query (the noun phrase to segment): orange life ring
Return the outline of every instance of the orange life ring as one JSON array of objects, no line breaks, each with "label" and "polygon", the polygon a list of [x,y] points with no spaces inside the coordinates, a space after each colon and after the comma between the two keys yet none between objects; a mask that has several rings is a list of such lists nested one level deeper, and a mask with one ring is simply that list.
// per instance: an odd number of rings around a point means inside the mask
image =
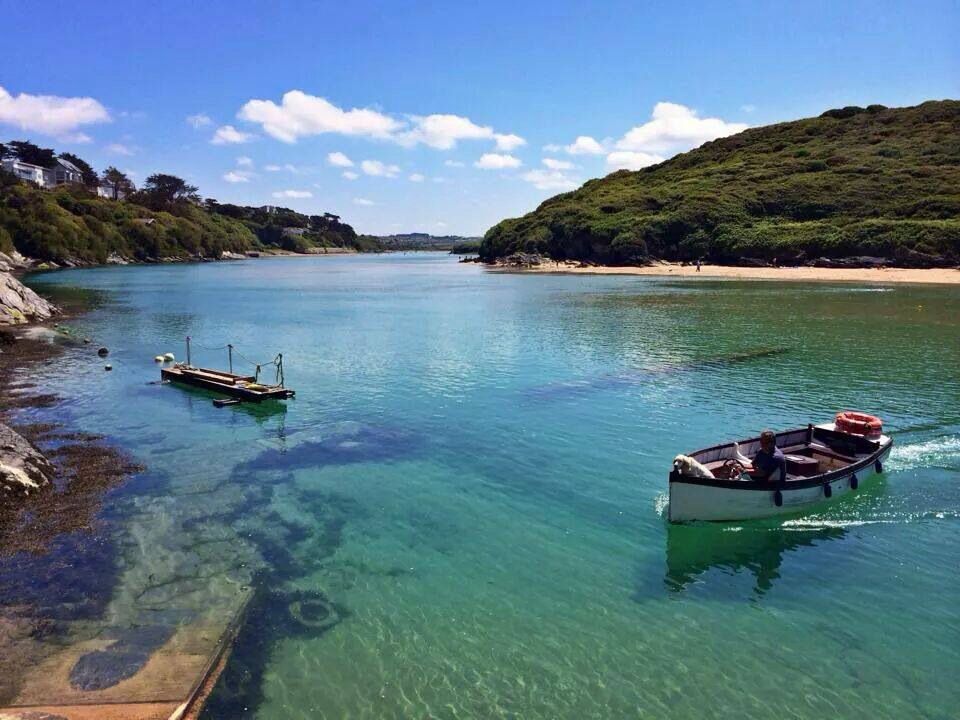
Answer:
[{"label": "orange life ring", "polygon": [[852,411],[844,411],[837,414],[835,418],[835,425],[838,430],[852,434],[868,436],[878,435],[882,433],[882,422],[878,417],[863,413]]}]

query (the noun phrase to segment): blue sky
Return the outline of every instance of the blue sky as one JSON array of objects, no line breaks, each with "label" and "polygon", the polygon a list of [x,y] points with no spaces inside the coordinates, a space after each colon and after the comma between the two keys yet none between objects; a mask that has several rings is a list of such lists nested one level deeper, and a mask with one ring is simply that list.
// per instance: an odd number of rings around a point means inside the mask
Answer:
[{"label": "blue sky", "polygon": [[480,234],[500,219],[525,213],[549,196],[620,167],[640,167],[743,127],[815,115],[834,106],[877,103],[898,106],[960,95],[960,2],[943,2],[505,3],[229,2],[0,2],[8,39],[0,67],[0,140],[23,138],[79,154],[100,170],[111,163],[141,179],[153,172],[170,172],[190,179],[205,196],[243,204],[280,204],[305,212],[335,211],[360,231]]}]

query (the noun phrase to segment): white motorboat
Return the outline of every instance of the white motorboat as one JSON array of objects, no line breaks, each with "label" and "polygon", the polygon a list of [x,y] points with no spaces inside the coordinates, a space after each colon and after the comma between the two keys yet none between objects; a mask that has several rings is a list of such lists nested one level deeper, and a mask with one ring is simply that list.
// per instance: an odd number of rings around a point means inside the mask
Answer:
[{"label": "white motorboat", "polygon": [[690,454],[695,463],[675,461],[669,479],[669,518],[670,522],[743,520],[798,513],[816,505],[857,491],[864,481],[883,470],[883,462],[891,451],[893,439],[883,433],[879,419],[857,413],[839,413],[835,422],[776,433],[776,444],[786,458],[786,475],[784,480],[756,480],[749,473],[750,462],[760,448],[760,437],[701,449]]}]

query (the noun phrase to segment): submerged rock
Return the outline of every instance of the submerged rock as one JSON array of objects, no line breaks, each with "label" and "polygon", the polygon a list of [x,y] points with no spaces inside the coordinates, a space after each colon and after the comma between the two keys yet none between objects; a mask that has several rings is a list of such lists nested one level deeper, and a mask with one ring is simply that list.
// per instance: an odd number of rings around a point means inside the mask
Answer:
[{"label": "submerged rock", "polygon": [[0,325],[9,325],[24,324],[30,322],[46,320],[58,312],[57,308],[32,290],[28,288],[7,272],[0,272]]},{"label": "submerged rock", "polygon": [[269,448],[239,467],[238,471],[275,470],[289,471],[298,469],[369,462],[388,462],[409,457],[421,448],[422,439],[410,431],[393,427],[368,425],[349,421],[336,424],[328,434],[316,435],[300,441],[287,448]]},{"label": "submerged rock", "polygon": [[0,497],[7,497],[11,494],[19,495],[28,494],[49,484],[53,479],[55,472],[54,467],[40,451],[28,441],[5,424],[0,423]]}]

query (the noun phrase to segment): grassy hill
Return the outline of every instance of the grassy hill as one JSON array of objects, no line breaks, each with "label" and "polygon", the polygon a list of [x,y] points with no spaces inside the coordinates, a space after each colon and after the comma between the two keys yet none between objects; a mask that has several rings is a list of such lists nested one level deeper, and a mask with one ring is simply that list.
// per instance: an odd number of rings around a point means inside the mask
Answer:
[{"label": "grassy hill", "polygon": [[479,246],[480,238],[472,237],[465,237],[453,235],[437,236],[426,233],[408,233],[383,236],[369,236],[385,248],[389,250],[449,250],[468,243],[475,243]]},{"label": "grassy hill", "polygon": [[536,252],[555,258],[610,264],[639,264],[654,258],[689,260],[700,258],[732,264],[746,258],[802,262],[822,257],[880,256],[904,265],[955,264],[960,261],[960,101],[938,101],[907,108],[851,107],[828,111],[819,117],[751,129],[710,143],[641,171],[620,171],[549,199],[524,217],[504,220],[486,233],[479,253],[489,262],[517,252]]},{"label": "grassy hill", "polygon": [[151,209],[134,201],[117,201],[100,198],[81,185],[62,186],[53,190],[42,190],[7,173],[0,172],[0,252],[16,250],[31,258],[61,264],[103,264],[111,254],[134,262],[166,259],[219,258],[224,251],[240,253],[249,250],[281,249],[307,253],[311,247],[350,247],[360,251],[380,250],[377,246],[358,237],[352,228],[333,215],[308,216],[283,208],[253,208],[222,204],[212,200],[201,203],[183,201],[170,204],[166,210]]}]

